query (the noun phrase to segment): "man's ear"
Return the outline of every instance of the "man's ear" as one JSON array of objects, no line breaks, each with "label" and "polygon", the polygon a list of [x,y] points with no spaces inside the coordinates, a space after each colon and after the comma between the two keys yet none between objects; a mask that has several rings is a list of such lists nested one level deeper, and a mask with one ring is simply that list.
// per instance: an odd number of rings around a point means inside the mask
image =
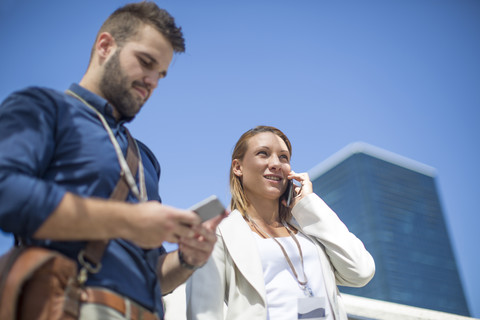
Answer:
[{"label": "man's ear", "polygon": [[242,167],[240,160],[236,159],[235,158],[232,162],[232,169],[234,174],[238,177],[242,177],[243,174]]},{"label": "man's ear", "polygon": [[95,45],[96,53],[99,57],[99,58],[103,60],[108,58],[114,52],[117,47],[115,40],[111,34],[107,32],[102,32],[98,37]]}]

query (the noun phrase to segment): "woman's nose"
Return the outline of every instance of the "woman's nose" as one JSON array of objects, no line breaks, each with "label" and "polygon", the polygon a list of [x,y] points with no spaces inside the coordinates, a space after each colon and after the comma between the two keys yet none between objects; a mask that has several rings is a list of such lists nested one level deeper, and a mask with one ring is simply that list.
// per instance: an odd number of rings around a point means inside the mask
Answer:
[{"label": "woman's nose", "polygon": [[269,164],[271,168],[279,168],[281,167],[281,163],[279,157],[274,155],[272,155],[270,159],[270,160]]}]

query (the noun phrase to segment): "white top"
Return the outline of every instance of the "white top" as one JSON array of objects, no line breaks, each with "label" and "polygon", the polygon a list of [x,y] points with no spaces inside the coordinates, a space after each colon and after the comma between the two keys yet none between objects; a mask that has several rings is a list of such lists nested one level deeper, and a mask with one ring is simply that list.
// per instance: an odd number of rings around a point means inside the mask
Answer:
[{"label": "white top", "polygon": [[[304,291],[300,287],[286,259],[279,246],[274,240],[269,238],[265,239],[253,232],[256,236],[256,240],[261,259],[265,282],[268,319],[277,320],[294,320],[298,319],[297,309],[298,298],[306,298]],[[333,319],[329,304],[327,302],[325,286],[323,278],[322,270],[316,246],[307,238],[301,232],[296,235],[302,249],[305,269],[305,273],[308,279],[308,285],[312,290],[315,297],[319,298],[324,302],[317,307],[325,309],[326,319]],[[294,266],[300,281],[304,281],[301,261],[298,248],[291,236],[276,238],[283,246]]]}]

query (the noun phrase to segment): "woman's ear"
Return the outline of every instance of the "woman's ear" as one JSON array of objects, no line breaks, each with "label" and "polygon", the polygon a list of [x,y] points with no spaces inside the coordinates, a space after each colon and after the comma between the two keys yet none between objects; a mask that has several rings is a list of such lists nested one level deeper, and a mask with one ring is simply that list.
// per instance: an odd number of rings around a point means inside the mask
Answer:
[{"label": "woman's ear", "polygon": [[232,170],[234,174],[238,177],[242,177],[243,174],[242,169],[241,163],[238,159],[234,159],[232,162]]}]

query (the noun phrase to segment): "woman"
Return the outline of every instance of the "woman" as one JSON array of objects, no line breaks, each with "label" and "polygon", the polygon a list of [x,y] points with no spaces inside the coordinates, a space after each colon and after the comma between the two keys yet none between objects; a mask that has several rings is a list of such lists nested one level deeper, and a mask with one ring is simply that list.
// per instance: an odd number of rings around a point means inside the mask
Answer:
[{"label": "woman", "polygon": [[[353,235],[326,204],[312,192],[312,185],[307,173],[296,173],[290,168],[291,145],[287,137],[278,129],[266,126],[259,126],[242,134],[233,151],[230,172],[231,206],[232,212],[217,228],[218,239],[212,256],[204,267],[196,271],[187,284],[187,319],[219,319],[259,320],[302,319],[348,319],[336,285],[363,287],[373,277],[375,268],[373,259],[360,240]],[[295,196],[287,207],[287,186],[294,181],[298,183],[294,186]]]}]

